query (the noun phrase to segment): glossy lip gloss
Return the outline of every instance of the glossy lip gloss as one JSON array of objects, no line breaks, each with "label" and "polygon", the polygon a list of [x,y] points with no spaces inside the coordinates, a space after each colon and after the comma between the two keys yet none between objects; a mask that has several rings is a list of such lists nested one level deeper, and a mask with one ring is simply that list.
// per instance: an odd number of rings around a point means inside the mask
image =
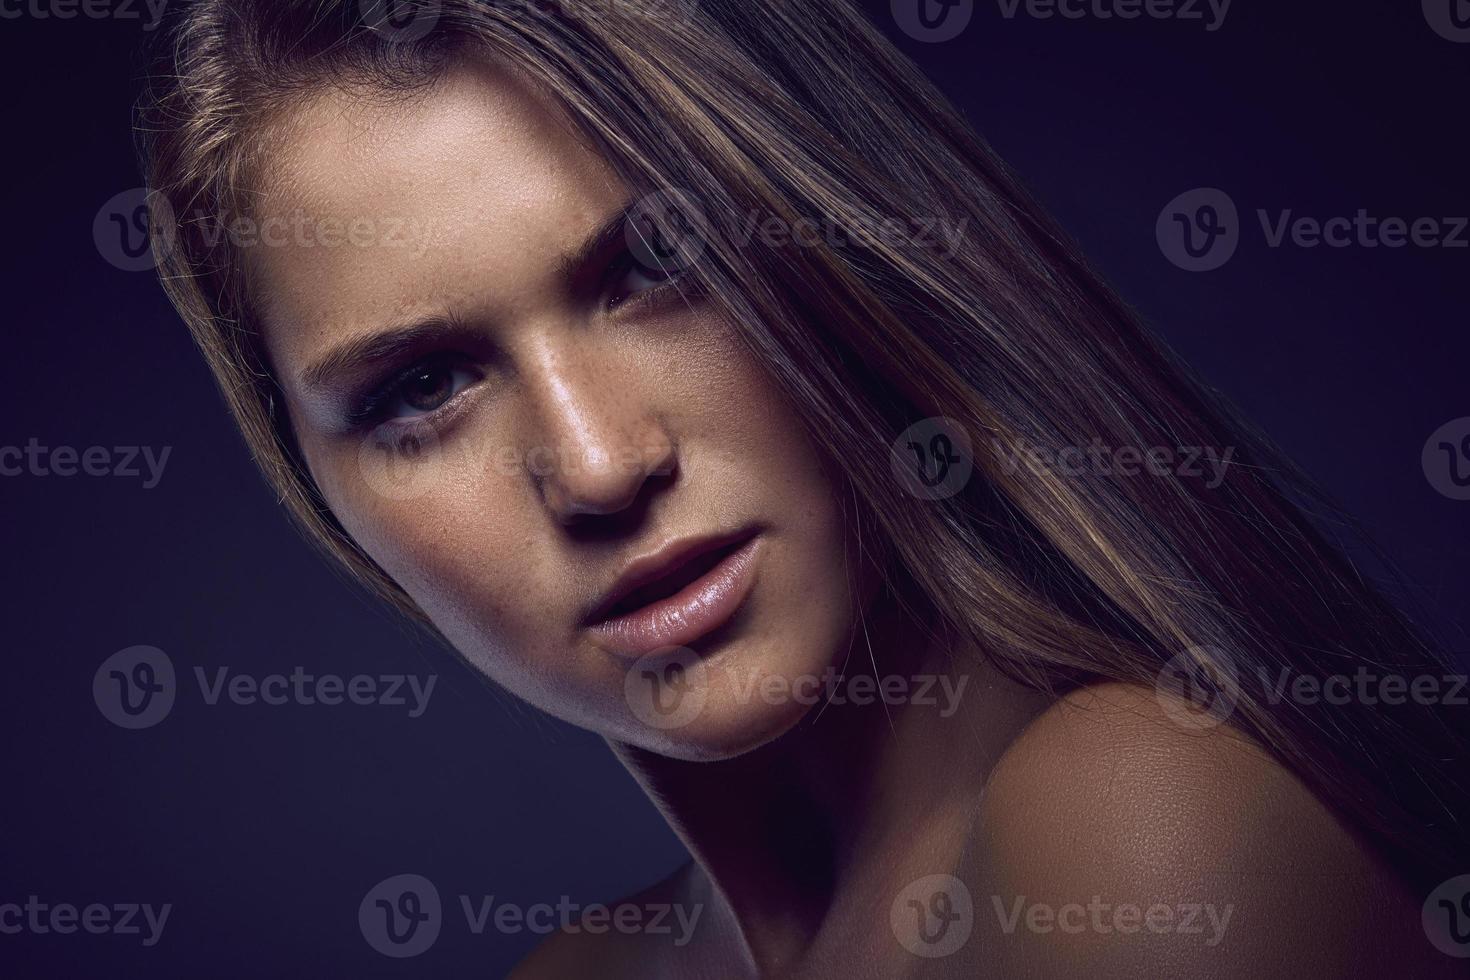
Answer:
[{"label": "glossy lip gloss", "polygon": [[674,594],[654,601],[616,617],[602,620],[587,628],[597,645],[623,657],[638,658],[665,647],[686,646],[722,626],[737,612],[748,596],[754,584],[759,536],[750,539],[722,559],[718,564]]}]

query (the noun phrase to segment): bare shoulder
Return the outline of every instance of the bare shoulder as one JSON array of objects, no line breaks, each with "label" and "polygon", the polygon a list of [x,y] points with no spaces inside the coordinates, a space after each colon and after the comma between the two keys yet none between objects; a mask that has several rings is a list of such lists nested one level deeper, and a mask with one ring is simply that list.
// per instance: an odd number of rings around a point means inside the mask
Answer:
[{"label": "bare shoulder", "polygon": [[689,919],[691,904],[683,900],[689,886],[693,863],[686,863],[667,877],[648,888],[602,908],[591,907],[573,927],[560,929],[541,943],[508,974],[509,980],[537,980],[591,975],[616,980],[620,978],[644,978],[651,975],[652,960],[667,948],[686,943],[697,922]]},{"label": "bare shoulder", "polygon": [[1458,976],[1461,965],[1435,950],[1420,928],[1420,901],[1392,869],[1362,843],[1306,786],[1251,739],[1228,724],[1201,726],[1183,705],[1143,688],[1108,683],[1070,693],[1036,718],[1001,758],[986,789],[977,830],[975,916],[989,928],[998,955],[1020,975],[1087,964],[1092,975],[1135,975],[1143,966],[1189,976],[1272,976],[1310,969],[1330,975],[1375,975],[1379,967],[1418,976]]}]

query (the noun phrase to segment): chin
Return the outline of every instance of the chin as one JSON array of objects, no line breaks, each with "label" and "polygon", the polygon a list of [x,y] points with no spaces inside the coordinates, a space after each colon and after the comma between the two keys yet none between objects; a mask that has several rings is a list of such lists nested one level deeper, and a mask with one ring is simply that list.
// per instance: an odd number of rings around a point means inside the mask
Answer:
[{"label": "chin", "polygon": [[808,664],[770,663],[753,650],[741,650],[739,644],[708,657],[682,657],[677,671],[660,664],[656,669],[632,668],[624,677],[624,699],[627,710],[613,738],[655,754],[685,761],[719,761],[735,758],[765,746],[795,728],[811,710],[820,710],[819,698],[790,696],[795,681],[802,676],[820,676],[836,657],[813,657]]}]

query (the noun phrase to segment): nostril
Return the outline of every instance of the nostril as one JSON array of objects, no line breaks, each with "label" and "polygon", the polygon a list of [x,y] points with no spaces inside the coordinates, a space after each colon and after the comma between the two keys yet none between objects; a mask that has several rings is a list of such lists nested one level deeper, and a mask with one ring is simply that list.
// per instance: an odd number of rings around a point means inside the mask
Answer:
[{"label": "nostril", "polygon": [[565,525],[582,524],[639,509],[673,483],[679,469],[676,455],[662,448],[654,453],[631,447],[618,453],[559,453],[557,466],[532,475],[549,510]]}]

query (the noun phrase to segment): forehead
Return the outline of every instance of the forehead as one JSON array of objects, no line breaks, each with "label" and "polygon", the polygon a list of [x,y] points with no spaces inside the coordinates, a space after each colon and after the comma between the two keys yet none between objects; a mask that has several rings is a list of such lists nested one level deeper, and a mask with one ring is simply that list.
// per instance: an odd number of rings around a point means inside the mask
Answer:
[{"label": "forehead", "polygon": [[486,61],[456,61],[432,87],[398,98],[332,89],[311,95],[277,119],[262,140],[259,190],[243,252],[272,361],[284,375],[309,363],[314,352],[404,319],[443,314],[493,318],[510,315],[538,295],[559,256],[569,252],[620,204],[623,192],[614,171],[582,142],[558,104],[521,77]]}]

